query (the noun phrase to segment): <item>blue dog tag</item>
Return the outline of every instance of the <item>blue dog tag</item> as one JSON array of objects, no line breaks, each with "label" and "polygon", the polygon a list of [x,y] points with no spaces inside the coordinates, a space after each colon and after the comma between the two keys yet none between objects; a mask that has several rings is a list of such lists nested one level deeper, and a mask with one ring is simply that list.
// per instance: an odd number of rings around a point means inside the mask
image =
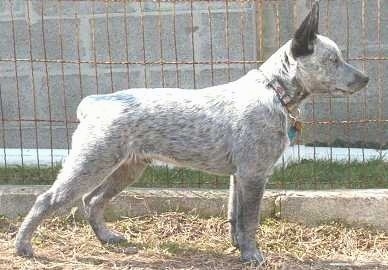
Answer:
[{"label": "blue dog tag", "polygon": [[288,136],[291,143],[293,143],[293,142],[295,139],[297,135],[297,129],[293,126],[289,128],[288,132]]},{"label": "blue dog tag", "polygon": [[293,143],[296,138],[298,134],[298,132],[301,132],[302,128],[302,122],[298,121],[295,121],[293,125],[289,128],[288,132],[288,136],[291,144],[293,144]]}]

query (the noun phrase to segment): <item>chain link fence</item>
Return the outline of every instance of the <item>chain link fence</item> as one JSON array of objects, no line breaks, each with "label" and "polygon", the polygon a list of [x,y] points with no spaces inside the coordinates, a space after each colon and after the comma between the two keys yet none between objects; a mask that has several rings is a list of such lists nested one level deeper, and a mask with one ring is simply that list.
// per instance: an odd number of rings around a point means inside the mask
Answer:
[{"label": "chain link fence", "polygon": [[[239,78],[249,70],[258,67],[285,42],[291,38],[294,31],[310,8],[311,1],[284,0],[220,1],[47,1],[12,0],[0,2],[0,146],[0,183],[47,184],[52,182],[71,146],[71,135],[77,125],[76,108],[82,98],[90,94],[101,94],[134,87],[165,87],[200,88],[224,83]],[[278,163],[275,174],[268,185],[275,188],[317,189],[351,187],[356,188],[388,186],[385,150],[388,146],[386,92],[385,79],[388,75],[388,0],[322,0],[320,6],[320,32],[336,41],[348,61],[367,73],[371,79],[367,88],[348,98],[313,98],[303,108],[304,129],[295,146],[289,149]],[[224,188],[228,186],[228,178],[215,176],[189,170],[157,165],[147,170],[144,177],[137,185],[150,186]]]}]

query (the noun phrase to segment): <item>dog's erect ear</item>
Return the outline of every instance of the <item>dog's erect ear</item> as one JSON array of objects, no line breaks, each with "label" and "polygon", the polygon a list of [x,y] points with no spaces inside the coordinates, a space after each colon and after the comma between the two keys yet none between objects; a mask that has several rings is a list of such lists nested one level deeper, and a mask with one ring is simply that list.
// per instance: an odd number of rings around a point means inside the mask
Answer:
[{"label": "dog's erect ear", "polygon": [[318,33],[319,11],[319,1],[315,0],[311,10],[300,26],[295,33],[293,38],[291,47],[291,51],[294,57],[305,56],[313,53],[314,42]]}]

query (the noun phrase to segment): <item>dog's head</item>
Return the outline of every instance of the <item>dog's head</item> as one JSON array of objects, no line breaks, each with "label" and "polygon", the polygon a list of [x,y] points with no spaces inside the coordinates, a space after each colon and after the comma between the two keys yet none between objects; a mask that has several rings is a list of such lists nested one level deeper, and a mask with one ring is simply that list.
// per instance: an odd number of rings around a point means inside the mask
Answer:
[{"label": "dog's head", "polygon": [[315,1],[310,12],[295,33],[291,43],[291,53],[296,63],[296,78],[301,82],[305,89],[312,94],[321,95],[342,96],[352,94],[366,86],[369,80],[368,76],[358,70],[350,64],[346,63],[338,47],[333,41],[326,37],[318,34],[319,8],[318,1]]}]

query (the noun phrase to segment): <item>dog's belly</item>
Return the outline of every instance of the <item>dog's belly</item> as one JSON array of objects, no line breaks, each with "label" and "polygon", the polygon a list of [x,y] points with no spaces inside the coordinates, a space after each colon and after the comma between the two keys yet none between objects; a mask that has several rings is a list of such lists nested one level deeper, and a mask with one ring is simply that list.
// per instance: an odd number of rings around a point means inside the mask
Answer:
[{"label": "dog's belly", "polygon": [[130,142],[132,146],[129,150],[139,154],[145,158],[171,163],[179,167],[187,167],[220,175],[231,175],[235,170],[232,160],[231,154],[229,150],[230,146],[224,136],[221,135],[213,137],[208,135],[198,136],[197,131],[187,132],[179,132],[168,134],[159,133],[151,130],[142,134],[139,138],[132,138]]},{"label": "dog's belly", "polygon": [[147,156],[151,159],[164,162],[170,164],[174,165],[177,167],[182,167],[189,168],[209,173],[223,176],[230,175],[235,173],[235,167],[230,162],[224,161],[218,162],[214,160],[209,160],[211,159],[206,160],[199,158],[195,160],[184,160],[179,157],[177,158],[165,156],[158,154],[151,154]]}]

